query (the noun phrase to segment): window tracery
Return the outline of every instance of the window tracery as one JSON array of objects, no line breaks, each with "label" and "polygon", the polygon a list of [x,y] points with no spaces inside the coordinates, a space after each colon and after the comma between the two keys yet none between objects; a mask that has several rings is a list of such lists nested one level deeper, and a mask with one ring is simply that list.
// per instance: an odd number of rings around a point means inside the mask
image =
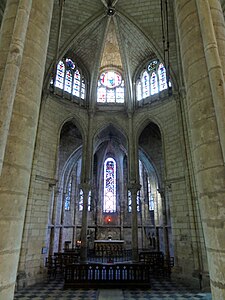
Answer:
[{"label": "window tracery", "polygon": [[[163,64],[158,61],[160,60],[154,60],[150,62],[142,72],[140,76],[136,82],[136,95],[137,101],[139,101],[146,98],[159,93],[160,92],[167,89],[168,88],[167,79],[166,69]],[[169,81],[169,86],[171,86],[171,84]]]},{"label": "window tracery", "polygon": [[69,95],[77,97],[83,99],[85,99],[86,89],[86,82],[84,77],[81,71],[77,66],[73,60],[69,58],[64,58],[58,62],[56,72],[55,80],[52,80],[50,85],[55,86],[56,90],[58,89],[63,95],[68,93]]},{"label": "window tracery", "polygon": [[113,70],[109,70],[102,73],[99,78],[98,82],[97,93],[97,102],[102,103],[124,103],[124,81],[121,74],[118,72]]},{"label": "window tracery", "polygon": [[107,158],[104,163],[104,191],[103,208],[103,212],[106,213],[111,213],[116,212],[116,163],[114,159],[112,158]]}]

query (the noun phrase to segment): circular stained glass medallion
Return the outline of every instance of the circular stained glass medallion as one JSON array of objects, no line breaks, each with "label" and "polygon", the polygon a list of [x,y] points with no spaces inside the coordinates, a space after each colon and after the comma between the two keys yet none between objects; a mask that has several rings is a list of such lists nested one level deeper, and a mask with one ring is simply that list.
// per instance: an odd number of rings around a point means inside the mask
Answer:
[{"label": "circular stained glass medallion", "polygon": [[100,77],[100,83],[108,88],[114,88],[120,85],[121,85],[122,80],[122,76],[117,72],[113,71],[107,71],[103,73],[102,73]]}]

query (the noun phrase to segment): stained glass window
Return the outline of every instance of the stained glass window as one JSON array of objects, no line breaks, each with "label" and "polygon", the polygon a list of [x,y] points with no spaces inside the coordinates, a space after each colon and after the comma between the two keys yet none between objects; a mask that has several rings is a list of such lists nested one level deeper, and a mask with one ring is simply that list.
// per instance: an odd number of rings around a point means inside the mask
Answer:
[{"label": "stained glass window", "polygon": [[128,212],[131,212],[132,210],[132,199],[130,190],[128,190]]},{"label": "stained glass window", "polygon": [[149,210],[154,210],[154,197],[151,190],[150,178],[148,176],[147,180],[148,186],[147,185],[148,191],[148,198],[149,206]]},{"label": "stained glass window", "polygon": [[76,70],[74,74],[74,78],[73,89],[73,94],[78,97],[79,97],[80,93],[80,74],[79,70]]},{"label": "stained glass window", "polygon": [[114,159],[112,158],[108,158],[105,160],[104,167],[104,195],[103,208],[103,212],[108,213],[116,212],[116,163]]},{"label": "stained glass window", "polygon": [[142,76],[142,80],[143,92],[143,98],[145,98],[149,96],[150,94],[150,90],[149,79],[149,75],[147,71],[145,71]]},{"label": "stained glass window", "polygon": [[167,83],[166,74],[166,70],[162,63],[159,66],[158,70],[159,84],[159,90],[161,91],[165,89],[167,89]]},{"label": "stained glass window", "polygon": [[[167,84],[167,80],[166,69],[163,64],[158,61],[160,60],[152,60],[146,67],[141,74],[136,83],[136,93],[137,101],[139,101],[150,96],[150,95],[154,95],[168,88]],[[171,86],[171,84],[169,81],[169,86]]]},{"label": "stained glass window", "polygon": [[112,71],[107,71],[102,73],[99,78],[97,92],[97,102],[106,103],[123,103],[124,101],[124,81],[119,73],[115,71],[111,70]]},{"label": "stained glass window", "polygon": [[85,83],[84,79],[82,79],[81,90],[81,98],[84,99],[85,97]]},{"label": "stained glass window", "polygon": [[[132,196],[130,190],[128,190],[128,212],[132,212]],[[137,212],[140,212],[140,198],[141,198],[140,194],[141,196],[140,189],[137,193],[136,199],[137,203]]]},{"label": "stained glass window", "polygon": [[71,199],[72,183],[72,177],[70,177],[70,178],[67,191],[65,198],[65,202],[64,206],[65,210],[70,210]]},{"label": "stained glass window", "polygon": [[67,70],[66,72],[66,76],[65,80],[64,89],[66,92],[71,93],[72,85],[72,74],[70,70]]},{"label": "stained glass window", "polygon": [[154,71],[156,71],[158,63],[158,61],[156,60],[154,60],[150,62],[148,66],[148,70],[149,72]]},{"label": "stained glass window", "polygon": [[136,87],[137,100],[140,101],[142,98],[142,90],[141,81],[138,81]]},{"label": "stained glass window", "polygon": [[70,69],[74,69],[75,68],[75,64],[74,63],[71,59],[67,58],[66,59],[66,63],[67,67],[72,68]]},{"label": "stained glass window", "polygon": [[63,62],[61,61],[60,61],[57,66],[57,71],[56,75],[55,86],[61,89],[63,89],[64,84],[64,80],[65,66]]},{"label": "stained glass window", "polygon": [[[83,191],[84,190],[80,189],[79,200],[78,207],[79,211],[83,211],[83,204],[84,198]],[[88,211],[92,210],[91,209],[91,191],[89,191],[88,198]]]},{"label": "stained glass window", "polygon": [[153,95],[157,93],[158,93],[158,79],[156,73],[157,72],[153,72],[151,75],[151,95]]},{"label": "stained glass window", "polygon": [[98,89],[98,93],[97,98],[98,96],[98,102],[100,102],[105,103],[106,101],[106,88],[104,87],[99,87]]},{"label": "stained glass window", "polygon": [[[86,89],[86,82],[84,77],[82,74],[81,70],[78,69],[77,66],[72,59],[68,58],[65,58],[60,61],[59,62],[57,66],[57,71],[55,80],[55,87],[56,87],[70,94],[72,93],[72,95],[76,97],[80,97],[81,99],[85,99]],[[51,86],[54,84],[54,80],[52,80],[50,84]]]}]

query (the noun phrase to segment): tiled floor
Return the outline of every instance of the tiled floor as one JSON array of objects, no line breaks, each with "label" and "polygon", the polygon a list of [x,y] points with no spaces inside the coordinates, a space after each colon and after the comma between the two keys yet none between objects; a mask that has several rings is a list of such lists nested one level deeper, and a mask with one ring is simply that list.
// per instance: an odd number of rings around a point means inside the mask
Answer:
[{"label": "tiled floor", "polygon": [[143,290],[138,289],[136,290],[130,290],[126,289],[122,290],[118,289],[112,290],[106,290],[101,289],[97,290],[93,289],[86,290],[82,289],[73,290],[71,289],[63,290],[63,283],[61,280],[53,281],[52,282],[38,285],[16,292],[15,295],[14,300],[27,300],[34,299],[39,300],[43,299],[48,300],[59,299],[76,300],[80,299],[91,300],[137,300],[142,300],[146,299],[157,300],[211,300],[211,293],[203,293],[199,291],[195,291],[188,289],[182,285],[174,282],[170,280],[152,280],[151,285],[151,289]]}]

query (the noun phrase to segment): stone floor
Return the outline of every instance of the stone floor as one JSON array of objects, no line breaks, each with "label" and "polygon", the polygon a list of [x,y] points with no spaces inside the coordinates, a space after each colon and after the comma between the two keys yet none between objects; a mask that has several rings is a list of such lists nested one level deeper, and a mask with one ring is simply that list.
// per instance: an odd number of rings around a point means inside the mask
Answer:
[{"label": "stone floor", "polygon": [[187,299],[194,300],[211,300],[211,294],[198,291],[191,290],[184,286],[180,284],[174,282],[170,280],[157,280],[155,279],[151,281],[151,288],[146,290],[142,290],[138,289],[134,290],[124,289],[91,289],[87,290],[81,289],[73,290],[71,289],[63,290],[63,282],[58,280],[56,281],[52,281],[49,283],[41,284],[16,292],[15,295],[14,300],[25,300],[34,299],[39,300],[43,299],[48,300],[59,299],[76,300],[80,299],[91,300],[137,300],[135,299],[142,300],[146,299],[157,300],[183,300]]}]

